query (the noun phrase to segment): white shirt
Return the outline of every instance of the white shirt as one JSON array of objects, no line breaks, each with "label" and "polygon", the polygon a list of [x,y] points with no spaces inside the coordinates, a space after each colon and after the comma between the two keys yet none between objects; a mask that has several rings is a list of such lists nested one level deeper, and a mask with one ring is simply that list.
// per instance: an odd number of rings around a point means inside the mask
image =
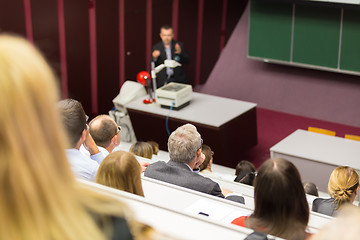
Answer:
[{"label": "white shirt", "polygon": [[97,154],[91,156],[87,156],[83,154],[78,150],[74,148],[70,149],[66,149],[66,154],[72,170],[76,177],[77,177],[88,180],[95,181],[95,179],[99,165],[103,159],[104,158],[102,153],[101,152]]}]

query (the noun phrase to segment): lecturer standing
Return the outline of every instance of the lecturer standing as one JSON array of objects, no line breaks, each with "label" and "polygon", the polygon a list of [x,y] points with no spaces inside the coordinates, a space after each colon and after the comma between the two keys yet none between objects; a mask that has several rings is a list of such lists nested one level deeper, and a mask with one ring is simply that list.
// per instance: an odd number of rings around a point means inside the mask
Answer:
[{"label": "lecturer standing", "polygon": [[[155,63],[155,67],[161,64],[163,64],[166,59],[171,59],[176,61],[182,64],[189,63],[189,57],[184,48],[182,43],[173,39],[174,36],[172,27],[168,25],[165,25],[160,28],[160,37],[162,41],[153,46],[152,51],[152,59]],[[157,88],[158,88],[170,82],[176,82],[180,83],[189,84],[189,82],[187,78],[184,70],[182,66],[174,68],[165,68],[157,74]]]}]

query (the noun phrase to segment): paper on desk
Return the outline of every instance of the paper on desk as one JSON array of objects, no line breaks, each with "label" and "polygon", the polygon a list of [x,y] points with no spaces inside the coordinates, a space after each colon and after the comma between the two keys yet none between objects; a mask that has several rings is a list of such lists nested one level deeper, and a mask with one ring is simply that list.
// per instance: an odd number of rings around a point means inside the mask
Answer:
[{"label": "paper on desk", "polygon": [[201,199],[200,199],[185,209],[186,212],[193,214],[197,214],[202,213],[203,215],[207,214],[209,218],[220,221],[225,222],[230,222],[237,217],[232,218],[234,219],[229,220],[233,214],[233,213],[238,214],[235,216],[239,216],[250,215],[248,214],[250,213],[239,210],[234,212],[234,210],[230,208],[222,206],[218,204],[208,201]]}]

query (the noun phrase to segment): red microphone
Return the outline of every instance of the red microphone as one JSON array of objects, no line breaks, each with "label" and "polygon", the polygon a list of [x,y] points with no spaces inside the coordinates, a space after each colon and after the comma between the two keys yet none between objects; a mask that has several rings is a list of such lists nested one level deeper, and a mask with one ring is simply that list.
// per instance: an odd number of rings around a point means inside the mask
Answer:
[{"label": "red microphone", "polygon": [[145,71],[142,71],[138,73],[137,76],[137,81],[143,85],[146,86],[148,86],[150,82],[150,75],[149,73]]},{"label": "red microphone", "polygon": [[151,82],[151,78],[149,73],[145,71],[142,71],[137,74],[137,81],[141,84],[148,87],[148,90],[150,98],[145,99],[144,98],[143,103],[148,104],[154,102],[155,102],[155,100],[152,96]]}]

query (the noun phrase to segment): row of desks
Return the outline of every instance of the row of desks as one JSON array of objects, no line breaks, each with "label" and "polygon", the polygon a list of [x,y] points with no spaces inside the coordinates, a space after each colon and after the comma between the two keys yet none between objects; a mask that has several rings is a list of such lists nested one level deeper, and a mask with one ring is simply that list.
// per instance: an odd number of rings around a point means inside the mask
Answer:
[{"label": "row of desks", "polygon": [[[168,125],[171,133],[178,127],[186,123],[191,123],[195,125],[202,136],[204,143],[210,146],[215,151],[218,165],[234,168],[239,160],[235,157],[244,152],[257,144],[257,133],[256,104],[248,102],[213,96],[194,92],[190,105],[178,111],[170,111],[162,108],[157,104],[145,105],[140,98],[126,105],[137,139],[143,141],[153,140],[159,143],[161,149],[166,151],[168,135],[166,131],[166,118],[168,117]],[[299,170],[303,180],[315,182],[320,191],[327,192],[327,186],[329,177],[334,168],[340,165],[348,165],[359,171],[360,167],[360,142],[301,130],[297,130],[270,149],[271,157],[283,157],[293,162]]]}]

